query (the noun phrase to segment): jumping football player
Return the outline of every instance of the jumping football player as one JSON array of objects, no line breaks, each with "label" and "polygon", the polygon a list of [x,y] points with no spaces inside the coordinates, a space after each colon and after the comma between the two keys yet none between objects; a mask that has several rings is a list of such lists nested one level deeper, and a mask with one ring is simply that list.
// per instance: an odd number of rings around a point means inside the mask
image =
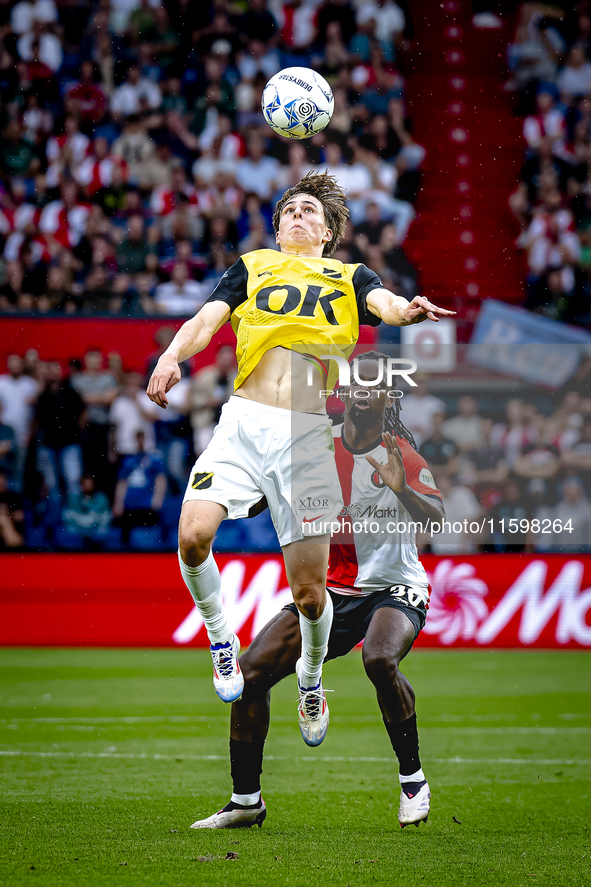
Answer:
[{"label": "jumping football player", "polygon": [[[211,443],[198,458],[189,478],[179,525],[179,559],[181,572],[205,623],[211,645],[215,690],[224,702],[240,699],[244,682],[238,663],[239,642],[227,623],[220,591],[220,575],[210,547],[221,520],[246,517],[265,495],[284,556],[287,575],[299,616],[302,655],[297,664],[300,730],[309,745],[319,745],[327,730],[328,708],[316,704],[319,693],[323,697],[321,671],[333,615],[332,601],[325,591],[330,535],[305,539],[301,527],[338,516],[342,506],[329,421],[318,392],[330,385],[316,361],[314,370],[305,354],[295,352],[307,343],[348,357],[359,335],[359,323],[405,325],[452,314],[417,296],[410,302],[385,289],[377,275],[363,265],[349,265],[330,258],[344,232],[348,214],[343,191],[332,175],[310,173],[280,198],[273,219],[280,252],[264,249],[245,254],[229,269],[197,315],[183,325],[158,363],[148,385],[149,398],[166,409],[168,392],[180,379],[180,362],[202,351],[230,317],[237,337],[238,372],[234,396],[225,404]],[[308,509],[297,491],[313,492]],[[311,502],[325,502],[320,515]],[[309,386],[311,370],[316,385]]]},{"label": "jumping football player", "polygon": [[[353,385],[347,392],[344,423],[334,429],[337,466],[345,504],[339,520],[341,528],[332,539],[327,587],[335,609],[326,660],[345,655],[364,638],[363,665],[376,690],[381,714],[399,764],[401,791],[398,819],[402,826],[426,820],[430,809],[430,789],[421,768],[413,688],[398,668],[425,623],[429,594],[427,575],[418,558],[411,521],[425,526],[444,519],[443,504],[426,461],[418,454],[412,436],[400,421],[399,403],[387,397],[387,385],[363,390]],[[192,828],[235,828],[261,825],[267,813],[260,788],[264,745],[270,722],[270,688],[294,671],[300,648],[300,632],[295,607],[291,603],[265,626],[239,661],[246,681],[242,699],[232,705],[230,751],[233,792],[230,803],[216,814],[193,824]],[[386,357],[371,351],[358,360],[361,379],[376,379],[376,362]],[[368,513],[379,527],[369,531],[363,527],[363,515]]]}]

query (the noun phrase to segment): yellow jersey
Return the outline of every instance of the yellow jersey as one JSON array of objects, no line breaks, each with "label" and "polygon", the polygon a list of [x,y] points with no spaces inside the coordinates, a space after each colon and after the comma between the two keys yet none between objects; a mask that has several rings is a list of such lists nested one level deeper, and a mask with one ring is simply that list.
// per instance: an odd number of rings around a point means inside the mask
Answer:
[{"label": "yellow jersey", "polygon": [[[306,346],[314,346],[315,355],[325,353],[341,355],[348,359],[358,339],[360,324],[379,325],[380,319],[369,311],[366,302],[367,293],[384,286],[380,278],[363,264],[345,264],[333,258],[299,257],[286,255],[272,249],[263,249],[247,253],[227,270],[207,301],[221,300],[231,308],[231,323],[237,338],[238,373],[234,385],[237,390],[254,369],[266,351],[277,346],[306,353]],[[332,367],[336,378],[337,364],[331,360],[331,371],[327,380],[327,389],[334,383]]]}]

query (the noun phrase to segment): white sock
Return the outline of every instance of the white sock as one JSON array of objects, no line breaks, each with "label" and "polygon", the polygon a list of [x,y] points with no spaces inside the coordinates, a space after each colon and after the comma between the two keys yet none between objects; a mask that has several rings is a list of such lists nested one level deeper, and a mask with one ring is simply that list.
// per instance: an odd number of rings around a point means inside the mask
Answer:
[{"label": "white sock", "polygon": [[229,642],[233,637],[233,633],[228,627],[222,601],[220,574],[212,553],[210,552],[207,559],[200,565],[196,567],[187,566],[183,561],[179,551],[178,555],[180,568],[183,578],[204,621],[211,645]]},{"label": "white sock", "polygon": [[317,686],[321,679],[323,661],[325,657],[333,618],[333,603],[327,591],[326,596],[326,604],[321,616],[316,620],[310,620],[300,612],[299,619],[302,641],[300,670],[299,679],[301,687],[308,688]]},{"label": "white sock", "polygon": [[400,784],[404,784],[414,782],[422,782],[427,780],[421,768],[414,773],[409,775],[399,775]]},{"label": "white sock", "polygon": [[252,794],[240,794],[232,793],[231,802],[245,806],[250,806],[255,805],[259,803],[261,794],[260,790]]}]

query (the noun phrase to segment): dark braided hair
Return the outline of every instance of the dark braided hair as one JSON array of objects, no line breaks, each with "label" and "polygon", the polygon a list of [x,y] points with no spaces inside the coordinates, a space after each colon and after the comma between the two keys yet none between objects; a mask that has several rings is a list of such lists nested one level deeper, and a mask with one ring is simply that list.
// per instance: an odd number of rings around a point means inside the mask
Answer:
[{"label": "dark braided hair", "polygon": [[[383,430],[391,432],[395,436],[402,437],[406,439],[414,449],[418,451],[418,447],[411,432],[405,427],[400,418],[401,406],[401,397],[395,397],[391,405],[387,405],[384,416]],[[358,360],[367,360],[384,361],[388,360],[388,355],[373,350],[356,356]]]}]

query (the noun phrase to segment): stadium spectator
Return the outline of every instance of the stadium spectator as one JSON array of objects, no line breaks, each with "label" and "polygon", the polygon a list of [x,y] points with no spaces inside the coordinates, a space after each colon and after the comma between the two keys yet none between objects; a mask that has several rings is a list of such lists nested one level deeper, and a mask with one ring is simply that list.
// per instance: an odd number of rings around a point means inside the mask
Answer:
[{"label": "stadium spectator", "polygon": [[559,60],[565,48],[565,43],[558,26],[552,21],[560,18],[561,11],[546,6],[543,12],[538,3],[521,3],[519,10],[519,18],[516,31],[515,42],[508,46],[507,59],[511,76],[505,85],[505,91],[524,90],[531,81],[539,80],[553,83],[556,77]]},{"label": "stadium spectator", "polygon": [[114,118],[125,117],[138,114],[147,110],[156,110],[161,104],[161,93],[158,85],[146,77],[142,77],[139,66],[133,64],[128,68],[125,80],[114,92],[110,101],[110,111]]},{"label": "stadium spectator", "polygon": [[556,78],[556,85],[563,96],[577,97],[584,96],[591,94],[591,64],[586,56],[585,47],[576,43],[571,49],[566,60],[566,63]]},{"label": "stadium spectator", "polygon": [[12,485],[13,475],[17,458],[17,448],[15,430],[9,425],[4,423],[2,419],[3,404],[0,400],[0,471],[4,473],[10,485]]},{"label": "stadium spectator", "polygon": [[107,101],[104,91],[96,82],[96,75],[94,63],[90,60],[83,60],[80,69],[80,80],[69,87],[65,99],[71,112],[75,113],[81,121],[96,125],[103,119],[107,105]]},{"label": "stadium spectator", "polygon": [[471,532],[469,526],[473,521],[478,521],[482,514],[482,508],[473,492],[467,487],[459,484],[454,486],[449,475],[444,473],[437,475],[437,485],[442,495],[445,511],[445,525],[441,533],[433,535],[430,541],[432,553],[443,555],[451,555],[461,553],[469,553],[475,551],[479,538],[479,532]]},{"label": "stadium spectator", "polygon": [[536,97],[536,114],[527,116],[524,121],[523,130],[523,135],[527,145],[532,153],[538,150],[543,139],[548,139],[554,151],[561,150],[565,132],[565,121],[563,112],[555,106],[554,98],[551,92],[547,90],[540,90]]},{"label": "stadium spectator", "polygon": [[83,447],[84,469],[95,477],[98,488],[109,489],[109,479],[104,475],[107,464],[109,420],[109,408],[119,391],[117,380],[110,372],[103,370],[103,356],[100,351],[91,349],[84,355],[84,370],[73,378],[72,383],[73,388],[80,396],[86,407],[87,419],[83,437]]},{"label": "stadium spectator", "polygon": [[[150,377],[160,357],[166,350],[172,341],[177,330],[172,326],[163,325],[158,328],[154,335],[154,340],[158,347],[148,358],[145,368],[145,373],[146,379]],[[190,362],[186,361],[181,364],[181,373],[184,378],[190,376]]]},{"label": "stadium spectator", "polygon": [[[530,480],[536,478],[547,480],[556,477],[559,467],[559,453],[556,447],[542,439],[529,443],[524,446],[513,467],[514,473],[519,477]],[[542,417],[542,424],[545,422]]]},{"label": "stadium spectator", "polygon": [[10,22],[12,30],[15,34],[20,35],[27,33],[32,30],[35,22],[57,23],[58,19],[58,12],[54,0],[20,0],[13,6],[10,17]]},{"label": "stadium spectator", "polygon": [[509,477],[503,485],[501,500],[491,508],[488,517],[492,523],[492,527],[487,521],[485,525],[490,534],[490,537],[496,551],[524,551],[528,538],[528,530],[529,520],[532,515],[524,500],[523,492],[516,477]]},{"label": "stadium spectator", "polygon": [[561,485],[561,496],[552,511],[553,526],[552,542],[553,550],[560,552],[588,552],[591,547],[591,503],[585,494],[581,480],[577,477],[568,477]]},{"label": "stadium spectator", "polygon": [[58,535],[60,547],[69,548],[76,550],[91,550],[102,549],[108,541],[112,515],[110,503],[105,493],[96,490],[94,478],[90,475],[86,474],[82,476],[79,491],[69,496],[67,505],[63,512],[63,532]]},{"label": "stadium spectator", "polygon": [[129,541],[131,530],[137,527],[157,526],[167,488],[167,482],[164,464],[159,454],[146,452],[146,435],[141,431],[136,434],[137,452],[125,458],[119,471],[114,500],[113,514],[122,530],[122,540],[126,545]]},{"label": "stadium spectator", "polygon": [[2,141],[0,147],[0,168],[5,175],[26,177],[31,176],[40,169],[40,162],[31,144],[23,138],[22,128],[19,122],[11,119],[4,128],[2,132]]},{"label": "stadium spectator", "polygon": [[3,423],[11,427],[14,431],[17,450],[17,456],[13,481],[14,489],[20,491],[22,487],[22,474],[26,452],[30,437],[33,417],[33,409],[40,390],[40,386],[36,379],[23,373],[23,359],[18,355],[12,354],[7,357],[7,365],[8,373],[0,375],[0,403],[2,407],[2,415]]},{"label": "stadium spectator", "polygon": [[370,0],[361,4],[357,13],[357,22],[360,26],[370,21],[375,23],[375,33],[377,40],[384,44],[398,42],[403,35],[406,23],[404,11],[392,0]]},{"label": "stadium spectator", "polygon": [[190,418],[193,432],[194,449],[197,456],[206,448],[212,437],[214,428],[218,424],[222,407],[233,392],[234,382],[237,372],[235,349],[230,345],[221,345],[216,352],[215,363],[200,370],[193,376],[189,393]]},{"label": "stadium spectator", "polygon": [[156,287],[154,299],[157,309],[160,313],[169,315],[190,316],[194,315],[202,305],[209,294],[209,288],[195,281],[190,279],[188,266],[186,262],[177,261],[173,268],[170,281],[160,284]]},{"label": "stadium spectator", "polygon": [[24,515],[21,496],[17,492],[10,488],[7,475],[0,468],[0,551],[15,551],[22,547],[25,541],[24,528]]},{"label": "stadium spectator", "polygon": [[127,229],[127,237],[120,243],[117,253],[118,270],[123,273],[134,275],[148,271],[155,271],[157,267],[157,259],[149,245],[144,229],[144,221],[140,215],[134,215],[129,218]]},{"label": "stadium spectator", "polygon": [[145,436],[145,449],[151,453],[155,448],[155,440],[152,420],[149,414],[148,409],[150,402],[145,393],[143,375],[132,372],[127,374],[124,387],[110,405],[109,418],[112,429],[111,450],[115,455],[120,466],[124,458],[129,455],[135,455],[138,451],[137,433],[142,432]]},{"label": "stadium spectator", "polygon": [[483,428],[483,418],[478,412],[478,404],[474,397],[466,395],[458,398],[458,414],[445,421],[442,428],[444,435],[455,443],[459,451],[464,452],[477,449],[484,443]]},{"label": "stadium spectator", "polygon": [[419,448],[424,440],[433,433],[433,417],[435,413],[445,413],[446,407],[444,401],[429,393],[428,377],[422,374],[413,378],[416,383],[409,394],[405,394],[402,400],[402,409],[405,425],[411,432]]},{"label": "stadium spectator", "polygon": [[492,431],[494,426],[493,419],[483,417],[481,427],[482,441],[481,445],[465,452],[460,458],[460,464],[459,479],[465,484],[473,488],[481,502],[485,504],[494,498],[498,499],[500,487],[506,480],[509,474],[509,469],[503,448],[491,444]]},{"label": "stadium spectator", "polygon": [[48,500],[53,505],[53,512],[58,518],[60,503],[79,493],[82,464],[81,433],[84,426],[86,408],[80,396],[67,379],[63,379],[62,365],[57,362],[50,362],[45,369],[45,388],[38,397],[35,413],[37,432],[37,467],[43,478],[47,489]]},{"label": "stadium spectator", "polygon": [[129,183],[135,185],[139,184],[143,163],[150,158],[154,150],[154,144],[146,132],[139,115],[133,114],[128,116],[124,124],[122,133],[115,140],[112,147],[112,152],[115,156],[119,156],[126,162],[129,172]]},{"label": "stadium spectator", "polygon": [[580,439],[562,451],[560,460],[563,468],[570,472],[574,472],[580,477],[583,482],[587,496],[591,498],[591,422],[587,421],[583,426],[580,433]]},{"label": "stadium spectator", "polygon": [[526,425],[526,418],[525,405],[521,400],[514,398],[508,401],[505,408],[506,422],[495,423],[491,433],[491,445],[502,449],[509,468],[513,467],[523,448],[533,440],[534,435],[531,429]]},{"label": "stadium spectator", "polygon": [[236,177],[238,183],[244,190],[253,191],[260,197],[263,203],[270,203],[277,186],[279,163],[276,159],[265,155],[265,147],[263,138],[259,135],[252,135],[247,141],[247,156],[238,160]]},{"label": "stadium spectator", "polygon": [[459,468],[458,455],[459,449],[454,440],[446,437],[443,430],[445,419],[445,414],[441,412],[432,413],[432,432],[430,436],[424,439],[419,449],[420,453],[430,466],[437,482],[443,476],[453,478],[457,473]]}]

